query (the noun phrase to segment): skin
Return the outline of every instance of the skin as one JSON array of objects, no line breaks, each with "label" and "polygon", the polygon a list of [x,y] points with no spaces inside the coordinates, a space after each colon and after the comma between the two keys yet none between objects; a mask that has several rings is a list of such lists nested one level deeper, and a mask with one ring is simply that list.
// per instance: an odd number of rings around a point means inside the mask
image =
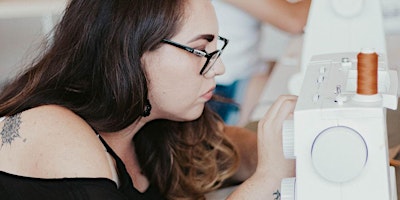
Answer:
[{"label": "skin", "polygon": [[[34,177],[51,178],[74,177],[103,177],[115,180],[111,173],[112,169],[107,159],[107,154],[93,131],[85,121],[66,109],[54,105],[50,106],[43,106],[31,109],[22,113],[20,129],[17,130],[20,136],[10,143],[4,144],[0,152],[0,159],[10,162],[0,162],[0,170],[10,173]],[[211,92],[215,87],[214,76],[224,73],[224,67],[221,61],[217,61],[213,69],[208,72],[207,77],[199,75],[200,70],[206,59],[194,55],[170,45],[165,44],[156,51],[144,55],[142,59],[145,63],[145,70],[149,78],[149,99],[153,107],[150,116],[142,118],[123,130],[113,133],[99,133],[101,135],[125,163],[135,185],[139,191],[145,191],[148,186],[148,181],[140,172],[131,140],[143,125],[152,120],[162,118],[180,121],[184,121],[196,119],[201,115],[205,102],[209,100]],[[216,40],[218,33],[218,27],[214,11],[209,1],[189,1],[188,8],[191,12],[180,32],[171,39],[182,44],[211,52],[216,50]],[[207,39],[202,35],[208,35]],[[42,141],[47,141],[43,145]],[[5,123],[1,122],[1,126]]]},{"label": "skin", "polygon": [[[221,61],[217,61],[212,70],[208,71],[207,77],[198,75],[206,58],[201,58],[175,47],[168,45],[164,45],[156,51],[146,53],[142,58],[145,64],[145,70],[150,80],[149,87],[149,99],[153,107],[150,116],[141,119],[126,129],[119,132],[111,134],[107,133],[100,133],[105,140],[124,161],[137,189],[144,191],[149,185],[148,181],[142,174],[138,173],[140,171],[138,163],[134,154],[133,146],[130,142],[138,130],[146,123],[152,120],[161,118],[180,121],[192,120],[197,118],[201,115],[205,102],[210,99],[203,96],[215,88],[215,84],[214,76],[224,73],[224,67]],[[170,40],[198,49],[204,49],[208,52],[216,51],[216,40],[218,32],[218,27],[215,13],[212,6],[209,1],[190,1],[188,8],[191,12],[182,28],[180,32]],[[204,39],[204,35],[211,35],[215,38],[211,41]]]},{"label": "skin", "polygon": [[297,97],[293,96],[280,96],[260,121],[258,125],[257,141],[258,155],[258,161],[257,168],[254,174],[243,183],[230,195],[228,199],[252,199],[256,200],[260,199],[274,199],[273,193],[280,189],[281,180],[286,177],[291,177],[295,176],[295,160],[288,160],[283,157],[282,140],[282,134],[281,136],[283,121],[292,115],[296,103]]},{"label": "skin", "polygon": [[[0,162],[0,171],[23,176],[46,178],[81,177],[105,177],[118,183],[118,179],[113,173],[115,166],[109,162],[107,153],[92,128],[81,118],[72,112],[59,106],[47,105],[34,108],[23,112],[20,117],[13,119],[14,128],[4,128],[4,120],[0,125],[3,129],[0,136],[4,138],[12,132],[19,133],[9,142],[3,142],[0,151],[0,160],[5,162]],[[150,116],[140,119],[125,129],[117,132],[100,134],[124,162],[136,188],[140,191],[145,191],[149,185],[148,179],[141,174],[133,146],[132,139],[141,127],[149,121],[161,118],[182,121],[195,119],[200,116],[206,102],[209,98],[209,93],[215,86],[214,76],[224,73],[224,67],[221,61],[217,61],[213,69],[209,71],[206,77],[198,75],[205,58],[198,57],[169,45],[164,45],[158,50],[144,55],[142,59],[145,63],[145,70],[149,78],[149,98],[153,108]],[[284,97],[274,105],[260,124],[258,134],[252,136],[251,143],[236,138],[236,142],[240,149],[248,149],[253,151],[240,151],[242,157],[249,156],[258,156],[258,163],[256,173],[233,194],[232,198],[240,198],[246,195],[264,194],[265,186],[261,187],[263,183],[267,182],[268,191],[276,189],[278,177],[290,175],[293,165],[284,161],[281,154],[281,149],[276,141],[280,141],[279,130],[284,119],[293,108],[293,97]],[[218,31],[217,21],[210,1],[197,1],[188,2],[189,15],[180,32],[170,39],[194,48],[205,49],[209,52],[216,50],[216,38]],[[253,173],[255,166],[244,166],[237,173],[238,179],[245,179]],[[214,36],[214,40],[194,39],[203,34]],[[258,153],[254,153],[256,138],[258,145]],[[254,175],[264,175],[262,179]],[[250,186],[258,184],[261,185],[254,188]]]},{"label": "skin", "polygon": [[[207,76],[208,78],[198,75],[205,62],[206,58],[199,57],[180,49],[170,45],[164,45],[154,52],[149,52],[144,55],[145,69],[150,80],[149,87],[149,98],[153,107],[150,119],[159,118],[164,118],[179,121],[183,121],[192,120],[198,118],[202,112],[205,103],[210,98],[203,96],[214,89],[216,84],[213,76],[224,73],[224,67],[220,61],[217,62]],[[194,11],[188,17],[180,32],[171,39],[171,40],[199,50],[204,50],[211,52],[216,50],[218,31],[218,27],[216,17],[212,6],[209,2],[199,1],[201,2],[190,1],[189,9]]]}]

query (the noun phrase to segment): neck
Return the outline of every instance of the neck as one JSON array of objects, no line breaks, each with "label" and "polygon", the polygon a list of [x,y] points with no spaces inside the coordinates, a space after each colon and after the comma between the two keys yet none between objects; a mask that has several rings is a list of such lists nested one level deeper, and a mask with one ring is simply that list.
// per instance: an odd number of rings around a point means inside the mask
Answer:
[{"label": "neck", "polygon": [[135,122],[126,128],[122,130],[115,132],[100,132],[101,137],[105,140],[110,147],[120,156],[121,150],[129,148],[131,148],[133,143],[132,142],[133,138],[140,129],[144,126],[146,122],[145,121],[140,119]]},{"label": "neck", "polygon": [[147,123],[143,120],[139,120],[134,123],[128,127],[122,130],[116,132],[108,133],[104,132],[100,133],[101,136],[119,157],[121,158],[125,165],[129,174],[130,175],[135,187],[138,191],[143,192],[148,188],[149,184],[148,180],[144,175],[140,173],[140,166],[137,160],[133,140],[133,138],[140,129]]}]

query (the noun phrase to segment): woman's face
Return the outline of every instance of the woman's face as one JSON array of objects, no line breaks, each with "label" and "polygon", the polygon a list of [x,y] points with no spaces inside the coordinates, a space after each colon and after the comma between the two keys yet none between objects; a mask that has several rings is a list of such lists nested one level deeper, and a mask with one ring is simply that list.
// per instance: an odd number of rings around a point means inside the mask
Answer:
[{"label": "woman's face", "polygon": [[[206,57],[200,57],[174,46],[167,44],[163,44],[157,51],[147,52],[143,57],[144,64],[149,81],[149,98],[152,108],[150,118],[154,119],[159,118],[168,119],[176,121],[185,121],[197,119],[201,114],[205,104],[211,97],[216,84],[213,76],[224,73],[224,66],[219,58],[213,68],[208,72],[206,77],[199,74],[201,69],[206,61]],[[209,53],[217,50],[218,28],[217,21],[215,13],[210,0],[192,0],[186,2],[186,17],[180,30],[174,37],[169,39],[175,42],[200,50],[205,50]]]}]

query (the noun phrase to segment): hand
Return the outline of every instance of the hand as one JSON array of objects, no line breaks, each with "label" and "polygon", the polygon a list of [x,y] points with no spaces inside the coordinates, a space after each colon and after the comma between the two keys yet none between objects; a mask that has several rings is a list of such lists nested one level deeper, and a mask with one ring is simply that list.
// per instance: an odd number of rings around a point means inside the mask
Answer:
[{"label": "hand", "polygon": [[257,172],[261,172],[263,174],[268,174],[268,177],[272,175],[279,180],[285,177],[289,177],[294,176],[295,170],[295,164],[294,160],[285,159],[283,154],[282,139],[282,127],[284,120],[288,119],[288,117],[292,116],[296,104],[297,98],[296,96],[288,95],[279,97],[267,112],[263,118],[259,121],[258,126],[258,140],[258,161]]},{"label": "hand", "polygon": [[293,177],[295,174],[295,164],[294,160],[285,159],[283,154],[282,139],[282,127],[284,120],[292,115],[296,104],[297,96],[288,95],[284,96],[280,96],[267,112],[263,118],[258,123],[257,137],[258,159],[257,168],[254,174],[237,188],[227,199],[249,199],[256,200],[276,198],[275,192],[280,189],[281,180],[286,177]]}]

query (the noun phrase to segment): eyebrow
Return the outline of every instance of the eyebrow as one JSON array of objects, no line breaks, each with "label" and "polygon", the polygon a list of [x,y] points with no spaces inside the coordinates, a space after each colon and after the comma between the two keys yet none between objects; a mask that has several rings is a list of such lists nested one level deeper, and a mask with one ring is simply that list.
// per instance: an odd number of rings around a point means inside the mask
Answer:
[{"label": "eyebrow", "polygon": [[215,36],[211,34],[201,34],[203,35],[199,35],[189,41],[189,43],[200,39],[204,39],[210,42],[214,40]]}]

